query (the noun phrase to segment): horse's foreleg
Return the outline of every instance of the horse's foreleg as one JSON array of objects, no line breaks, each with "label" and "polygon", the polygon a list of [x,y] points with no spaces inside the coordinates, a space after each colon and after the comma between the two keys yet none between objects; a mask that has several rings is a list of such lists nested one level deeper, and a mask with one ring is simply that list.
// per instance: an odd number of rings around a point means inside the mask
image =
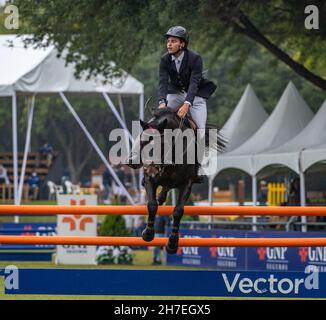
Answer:
[{"label": "horse's foreleg", "polygon": [[166,251],[170,254],[174,254],[176,253],[178,248],[179,234],[179,230],[180,222],[184,212],[184,206],[189,197],[191,192],[192,182],[189,182],[181,188],[179,188],[179,194],[176,207],[174,208],[173,215],[173,223],[172,232],[170,236],[169,237],[168,243],[166,247]]},{"label": "horse's foreleg", "polygon": [[162,189],[158,197],[158,204],[161,205],[166,201],[167,196],[169,189],[165,187],[162,187]]},{"label": "horse's foreleg", "polygon": [[155,232],[154,228],[155,218],[157,212],[158,204],[156,198],[156,194],[157,186],[152,183],[149,182],[145,184],[146,188],[146,191],[148,199],[147,207],[148,209],[148,220],[146,228],[143,230],[142,235],[143,240],[149,242],[147,241],[152,241],[154,238]]}]

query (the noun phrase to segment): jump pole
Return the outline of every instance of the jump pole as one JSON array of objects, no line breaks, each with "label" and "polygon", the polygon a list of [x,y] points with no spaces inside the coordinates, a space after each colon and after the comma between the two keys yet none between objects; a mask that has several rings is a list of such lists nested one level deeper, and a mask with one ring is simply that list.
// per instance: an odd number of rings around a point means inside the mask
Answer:
[{"label": "jump pole", "polygon": [[[47,205],[38,206],[20,205],[0,205],[0,215],[50,215],[69,214],[74,215],[78,214],[89,215],[146,215],[148,214],[146,206],[133,206],[129,205],[123,206],[69,206]],[[326,216],[326,207],[294,207],[280,207],[276,206],[266,207],[227,206],[185,206],[184,211],[184,215],[212,215],[217,216],[222,215],[255,216],[253,215],[266,216]],[[158,211],[158,215],[171,215],[174,208],[173,206],[159,206]]]},{"label": "jump pole", "polygon": [[[90,245],[105,246],[109,245],[116,246],[164,246],[168,243],[168,238],[157,238],[150,242],[145,242],[141,237],[97,237],[63,236],[0,236],[0,244],[27,244],[50,245]],[[326,246],[326,238],[179,238],[179,247],[313,247]]]}]

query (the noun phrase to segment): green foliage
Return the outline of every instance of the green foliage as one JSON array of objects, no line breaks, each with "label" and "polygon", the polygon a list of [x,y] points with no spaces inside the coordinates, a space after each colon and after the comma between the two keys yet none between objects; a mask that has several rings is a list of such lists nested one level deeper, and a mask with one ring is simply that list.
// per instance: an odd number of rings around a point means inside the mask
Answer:
[{"label": "green foliage", "polygon": [[[208,77],[218,84],[218,89],[212,98],[208,100],[208,121],[222,126],[233,111],[247,84],[251,83],[258,97],[268,112],[272,111],[286,86],[288,81],[292,80],[310,107],[316,112],[325,98],[325,93],[315,85],[296,73],[257,42],[238,30],[245,27],[241,13],[251,21],[258,31],[297,62],[301,64],[316,75],[326,79],[326,29],[325,25],[326,1],[282,0],[265,1],[257,0],[127,0],[96,0],[92,1],[58,0],[45,1],[29,0],[15,0],[20,16],[20,34],[34,34],[33,42],[40,44],[40,40],[45,40],[44,45],[53,42],[60,52],[68,43],[70,48],[67,60],[76,62],[78,71],[87,70],[94,74],[101,72],[109,79],[123,68],[144,83],[146,97],[153,96],[152,106],[156,106],[158,83],[158,66],[160,57],[165,51],[165,43],[163,35],[171,25],[182,24],[190,30],[190,48],[200,53],[204,59],[204,69],[208,69]],[[50,141],[59,152],[64,155],[64,160],[70,171],[73,181],[77,182],[82,176],[100,163],[92,147],[59,97],[54,96],[48,97],[36,96],[32,138],[32,150],[36,151],[45,140]],[[108,137],[111,129],[119,126],[101,96],[85,97],[68,96],[73,106],[103,151],[109,151]],[[11,99],[2,98],[0,113],[0,150],[11,150]],[[18,96],[18,108],[19,150],[23,150],[26,127],[27,106],[30,102],[30,97]],[[305,30],[304,25],[304,5],[315,3],[320,10],[320,30]],[[124,102],[128,125],[137,118],[138,99],[124,98]],[[3,27],[4,16],[0,13],[0,33],[9,33]],[[150,116],[147,109],[146,118]],[[110,61],[116,62],[114,67]]]},{"label": "green foliage", "polygon": [[119,215],[113,216],[109,215],[107,216],[106,216],[100,227],[99,234],[101,236],[130,236],[130,232],[126,229],[125,222],[123,217]]},{"label": "green foliage", "polygon": [[[196,49],[209,49],[212,53],[212,59],[216,59],[228,51],[238,63],[234,64],[233,70],[237,71],[250,54],[250,49],[258,43],[263,44],[256,36],[260,34],[286,53],[293,59],[302,64],[310,71],[326,79],[326,62],[324,58],[326,31],[325,22],[323,18],[326,13],[326,5],[325,1],[285,0],[264,1],[258,0],[180,0],[129,0],[125,1],[113,0],[77,1],[65,0],[37,1],[16,0],[23,23],[19,33],[35,34],[31,42],[39,43],[43,40],[46,46],[52,41],[61,52],[68,43],[70,48],[67,61],[76,61],[78,71],[87,70],[91,73],[103,73],[108,79],[119,72],[120,67],[130,72],[144,55],[152,54],[163,49],[164,42],[162,36],[171,25],[180,24],[188,28],[190,32],[191,45]],[[304,9],[306,4],[316,3],[320,11],[320,30],[305,30],[304,25]],[[259,53],[262,55],[271,54],[266,50]],[[115,61],[116,65],[112,65],[111,61]]]}]

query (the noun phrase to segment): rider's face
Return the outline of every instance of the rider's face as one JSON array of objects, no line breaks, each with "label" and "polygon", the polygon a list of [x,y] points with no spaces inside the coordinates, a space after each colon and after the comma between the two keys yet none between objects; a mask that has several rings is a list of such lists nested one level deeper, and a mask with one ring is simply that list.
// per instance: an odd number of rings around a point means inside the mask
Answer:
[{"label": "rider's face", "polygon": [[173,55],[179,52],[179,50],[183,48],[184,46],[184,42],[179,39],[180,38],[170,36],[172,37],[170,37],[167,38],[167,47],[168,53]]}]

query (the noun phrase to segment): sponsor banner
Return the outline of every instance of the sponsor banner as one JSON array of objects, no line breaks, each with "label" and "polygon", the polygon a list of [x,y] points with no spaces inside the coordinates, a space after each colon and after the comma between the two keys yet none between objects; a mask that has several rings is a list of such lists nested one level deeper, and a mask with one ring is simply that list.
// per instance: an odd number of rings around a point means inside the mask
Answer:
[{"label": "sponsor banner", "polygon": [[[307,266],[312,264],[318,267],[320,272],[326,272],[326,247],[252,247],[250,248],[246,248],[247,252],[247,259],[248,263],[247,268],[249,270],[283,271],[303,271]],[[246,237],[253,238],[283,238],[322,237],[326,237],[326,232],[288,232],[258,231],[256,232],[248,232]]]},{"label": "sponsor banner", "polygon": [[[245,248],[233,247],[190,247],[180,247],[175,255],[167,255],[167,264],[172,265],[179,265],[216,268],[223,269],[245,269]],[[215,229],[211,230],[185,229],[180,229],[180,236],[186,238],[228,238],[245,237],[245,231],[223,230],[219,230]],[[168,234],[172,231],[168,230]]]},{"label": "sponsor banner", "polygon": [[291,298],[326,298],[326,273],[320,273],[312,266],[306,268],[305,272],[281,272],[219,271],[187,270],[126,270],[104,269],[18,269],[12,265],[3,269],[5,294],[32,294],[71,295],[124,295],[147,296],[204,296],[227,297],[241,297],[245,298],[260,297]]},{"label": "sponsor banner", "polygon": [[[222,270],[281,271],[303,271],[307,266],[312,264],[317,266],[320,272],[326,272],[326,247],[273,247],[223,248],[213,247],[209,248],[193,247],[184,247],[179,249],[176,255],[168,255],[166,260],[168,265],[216,268]],[[214,237],[251,238],[289,238],[312,237],[326,237],[326,232],[289,232],[267,231],[255,231],[224,230],[215,229],[211,230],[195,229],[180,229],[181,237],[189,237],[210,238]]]},{"label": "sponsor banner", "polygon": [[[5,235],[23,235],[44,236],[52,236],[56,235],[56,223],[52,223],[42,222],[38,223],[32,222],[28,222],[24,223],[0,223],[0,234]],[[23,249],[21,248],[28,249],[53,249],[56,247],[52,245],[7,245],[3,244],[5,245],[0,245],[0,249]]]},{"label": "sponsor banner", "polygon": [[[57,232],[58,236],[97,236],[97,220],[96,215],[57,215]],[[57,248],[56,264],[85,265],[92,265],[96,264],[96,246],[76,245],[58,245]],[[58,195],[58,205],[97,205],[97,195]]]}]

